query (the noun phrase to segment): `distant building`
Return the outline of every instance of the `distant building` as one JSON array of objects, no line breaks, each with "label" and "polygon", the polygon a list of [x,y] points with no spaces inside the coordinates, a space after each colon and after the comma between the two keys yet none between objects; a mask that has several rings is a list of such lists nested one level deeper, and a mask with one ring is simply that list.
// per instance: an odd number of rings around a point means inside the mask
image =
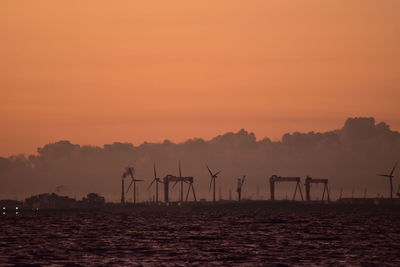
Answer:
[{"label": "distant building", "polygon": [[99,208],[104,207],[105,203],[105,198],[96,193],[90,193],[80,201],[80,206],[83,208]]},{"label": "distant building", "polygon": [[68,209],[77,208],[77,201],[74,199],[64,196],[60,196],[53,193],[52,194],[46,193],[34,196],[25,199],[25,207],[31,209]]}]

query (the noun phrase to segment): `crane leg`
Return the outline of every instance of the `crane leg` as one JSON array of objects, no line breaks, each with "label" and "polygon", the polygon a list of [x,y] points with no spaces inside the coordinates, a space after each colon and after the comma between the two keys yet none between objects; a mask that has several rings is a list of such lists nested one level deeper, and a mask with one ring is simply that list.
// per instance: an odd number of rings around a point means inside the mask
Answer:
[{"label": "crane leg", "polygon": [[330,201],[330,197],[328,185],[326,185],[327,197],[328,203]]},{"label": "crane leg", "polygon": [[299,188],[299,190],[302,202],[304,200],[303,196],[300,185],[298,182],[297,185]]},{"label": "crane leg", "polygon": [[191,187],[191,184],[189,184],[189,185],[186,196],[186,202],[188,199]]},{"label": "crane leg", "polygon": [[192,186],[192,190],[194,198],[194,201],[197,202],[195,191],[193,184],[190,186]]}]

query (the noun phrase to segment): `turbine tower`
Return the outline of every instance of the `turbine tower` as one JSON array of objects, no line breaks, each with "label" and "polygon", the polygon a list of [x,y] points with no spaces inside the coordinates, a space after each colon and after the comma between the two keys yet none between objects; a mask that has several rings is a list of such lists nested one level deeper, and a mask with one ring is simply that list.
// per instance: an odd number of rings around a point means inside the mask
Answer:
[{"label": "turbine tower", "polygon": [[183,182],[181,168],[181,163],[179,159],[179,171],[180,187],[180,202],[183,203]]},{"label": "turbine tower", "polygon": [[121,182],[122,182],[121,198],[121,204],[124,205],[125,203],[125,196],[124,192],[125,194],[124,190],[125,191],[124,187],[124,183],[126,175],[126,172],[124,172],[122,176]]},{"label": "turbine tower", "polygon": [[216,193],[215,189],[216,185],[216,178],[218,178],[218,174],[223,170],[221,170],[213,174],[209,167],[208,166],[207,164],[206,166],[207,168],[211,178],[210,183],[209,191],[211,191],[212,184],[213,186],[213,202],[216,202]]},{"label": "turbine tower", "polygon": [[390,199],[393,199],[393,181],[392,181],[394,177],[394,175],[393,174],[398,164],[398,162],[396,162],[391,171],[390,174],[376,174],[379,176],[385,177],[389,178],[390,182]]}]

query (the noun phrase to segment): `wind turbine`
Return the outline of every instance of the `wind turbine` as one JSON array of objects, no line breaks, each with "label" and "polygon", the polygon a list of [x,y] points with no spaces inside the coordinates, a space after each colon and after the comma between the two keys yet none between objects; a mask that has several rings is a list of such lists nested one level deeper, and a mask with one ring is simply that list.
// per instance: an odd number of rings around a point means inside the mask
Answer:
[{"label": "wind turbine", "polygon": [[393,199],[393,185],[392,181],[394,177],[394,175],[393,174],[398,164],[398,162],[396,162],[391,171],[390,174],[376,174],[379,176],[386,177],[390,179],[390,198]]},{"label": "wind turbine", "polygon": [[153,171],[154,169],[154,178],[149,186],[147,190],[150,190],[151,186],[155,183],[156,189],[156,203],[158,203],[158,195],[159,197],[158,189],[158,185],[159,183],[163,183],[160,178],[157,177],[156,169],[156,165],[154,160]]},{"label": "wind turbine", "polygon": [[127,166],[126,171],[122,177],[131,176],[131,182],[126,192],[128,194],[130,187],[131,189],[132,183],[134,187],[133,188],[134,204],[136,204],[136,182],[141,182],[144,180],[136,179],[134,178],[135,170],[133,167],[128,167]]},{"label": "wind turbine", "polygon": [[209,191],[211,191],[212,184],[213,186],[213,202],[217,201],[216,200],[215,189],[216,183],[215,185],[216,179],[217,177],[218,179],[218,175],[222,170],[219,171],[213,174],[211,170],[210,169],[206,163],[206,166],[207,168],[211,178],[210,183]]},{"label": "wind turbine", "polygon": [[125,191],[124,187],[125,179],[128,175],[129,176],[133,177],[135,171],[133,167],[128,166],[127,168],[126,166],[124,173],[122,175],[122,182],[121,199],[121,204],[125,204]]},{"label": "wind turbine", "polygon": [[242,178],[238,178],[237,190],[238,196],[238,200],[240,203],[241,199],[241,194],[243,185],[245,181],[246,175],[245,176],[244,174]]}]

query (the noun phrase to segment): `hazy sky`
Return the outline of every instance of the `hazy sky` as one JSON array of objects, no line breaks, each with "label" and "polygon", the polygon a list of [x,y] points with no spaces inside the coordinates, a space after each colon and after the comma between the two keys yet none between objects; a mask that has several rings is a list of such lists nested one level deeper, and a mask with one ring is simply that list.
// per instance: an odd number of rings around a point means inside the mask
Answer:
[{"label": "hazy sky", "polygon": [[218,134],[243,128],[256,133],[258,139],[267,136],[278,140],[284,132],[316,130],[320,131],[341,128],[344,120],[351,116],[372,116],[391,125],[394,130],[400,130],[400,1],[340,0],[324,1],[316,0],[236,1],[232,0],[192,1],[52,1],[29,1],[3,0],[0,6],[0,157],[22,152],[31,154],[38,147],[49,142],[66,139],[75,143],[96,145],[118,141],[138,143],[168,139],[177,142],[193,137],[210,138]]}]

